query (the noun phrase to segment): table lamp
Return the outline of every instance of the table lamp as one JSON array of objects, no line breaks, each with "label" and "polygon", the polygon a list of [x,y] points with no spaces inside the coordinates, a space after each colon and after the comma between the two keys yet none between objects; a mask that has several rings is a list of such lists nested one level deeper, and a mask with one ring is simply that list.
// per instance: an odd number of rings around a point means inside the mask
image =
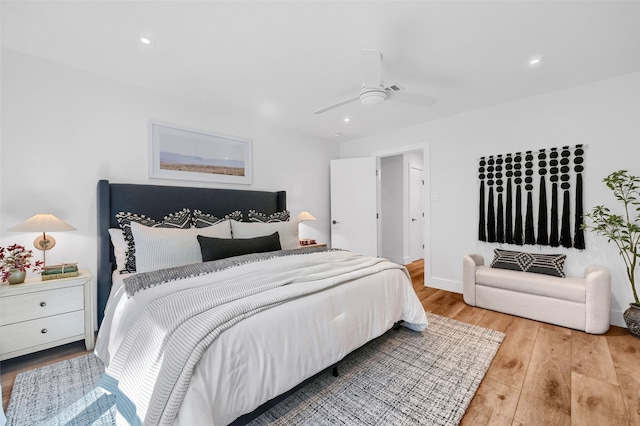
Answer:
[{"label": "table lamp", "polygon": [[46,232],[59,232],[76,230],[77,229],[52,214],[48,213],[42,214],[36,214],[23,222],[16,225],[8,229],[9,231],[26,232],[42,232],[42,235],[37,237],[34,241],[34,245],[36,249],[43,250],[43,266],[46,266],[46,251],[54,247],[56,242],[53,237],[46,235]]},{"label": "table lamp", "polygon": [[[297,217],[298,224],[299,224],[303,221],[308,221],[317,220],[314,216],[307,211],[302,211]],[[306,238],[302,239],[300,239],[300,244],[304,246],[306,245],[315,244],[315,240]]]}]

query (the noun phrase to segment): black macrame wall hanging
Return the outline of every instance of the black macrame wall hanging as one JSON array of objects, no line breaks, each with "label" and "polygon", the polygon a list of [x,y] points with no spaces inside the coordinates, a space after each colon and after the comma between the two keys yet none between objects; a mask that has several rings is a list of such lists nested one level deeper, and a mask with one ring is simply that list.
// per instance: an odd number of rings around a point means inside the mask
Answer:
[{"label": "black macrame wall hanging", "polygon": [[488,200],[487,215],[487,242],[496,242],[495,216],[494,195],[493,187],[494,183],[494,166],[495,160],[491,157],[487,162],[488,165],[487,170],[487,176],[488,180],[487,183],[489,190]]},{"label": "black macrame wall hanging", "polygon": [[551,227],[550,232],[549,245],[553,247],[557,247],[560,245],[559,240],[559,231],[558,222],[559,218],[558,211],[558,190],[559,170],[558,166],[559,164],[557,148],[551,148],[549,155],[550,159],[549,163],[550,167],[550,180],[552,185],[551,192]]},{"label": "black macrame wall hanging", "polygon": [[522,163],[521,165],[522,158],[521,153],[516,153],[514,157],[514,175],[515,177],[514,182],[516,185],[516,194],[515,217],[514,232],[513,243],[517,245],[523,245],[523,228],[522,205],[522,172]]},{"label": "black macrame wall hanging", "polygon": [[525,224],[525,244],[535,244],[534,224],[533,213],[533,196],[532,192],[534,188],[533,183],[533,158],[532,151],[527,151],[525,157],[525,176],[525,187],[527,194]]},{"label": "black macrame wall hanging", "polygon": [[485,212],[485,189],[486,167],[486,162],[483,158],[479,161],[478,176],[480,180],[479,207],[479,216],[478,239],[481,241],[487,241],[486,229]]},{"label": "black macrame wall hanging", "polygon": [[496,182],[497,204],[497,212],[496,235],[496,242],[503,243],[504,241],[504,215],[503,192],[503,173],[502,175],[503,167],[503,159],[501,155],[498,155],[496,160],[495,173]]},{"label": "black macrame wall hanging", "polygon": [[513,169],[513,159],[510,153],[505,156],[505,174],[507,179],[506,182],[506,195],[505,218],[505,231],[504,242],[512,245],[514,240],[513,233],[513,203],[512,182],[512,178],[514,174]]},{"label": "black macrame wall hanging", "polygon": [[582,185],[582,172],[584,169],[583,163],[584,159],[584,148],[579,144],[574,151],[574,170],[576,175],[575,204],[576,204],[574,225],[575,229],[574,234],[574,247],[580,249],[585,249],[584,232],[582,228],[583,220],[583,208],[582,193],[583,189]]},{"label": "black macrame wall hanging", "polygon": [[538,217],[537,234],[537,239],[536,241],[538,245],[548,245],[549,243],[548,233],[547,206],[547,196],[545,176],[547,172],[547,166],[545,150],[540,150],[538,154],[538,174],[540,175],[539,192]]},{"label": "black macrame wall hanging", "polygon": [[[479,241],[494,242],[521,245],[525,244],[585,248],[582,220],[583,208],[582,201],[584,161],[584,145],[570,146],[530,151],[483,157],[478,162],[478,175],[480,182],[478,235]],[[559,191],[562,191],[562,204],[559,203]],[[572,190],[575,196],[572,202],[571,194]],[[547,178],[551,187],[547,186]],[[572,228],[572,212],[574,212]]]}]

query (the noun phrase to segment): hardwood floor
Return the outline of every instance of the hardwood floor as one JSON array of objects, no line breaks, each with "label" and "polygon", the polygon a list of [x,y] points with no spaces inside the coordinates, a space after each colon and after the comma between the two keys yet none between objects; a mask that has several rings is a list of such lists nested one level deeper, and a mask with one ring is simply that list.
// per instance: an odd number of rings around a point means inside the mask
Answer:
[{"label": "hardwood floor", "polygon": [[[406,266],[412,277],[414,288],[426,311],[458,320],[504,332],[506,336],[492,364],[462,420],[461,425],[504,425],[519,426],[550,425],[640,425],[640,339],[630,335],[626,329],[613,326],[606,335],[594,335],[465,305],[461,294],[424,287],[423,262],[419,261]],[[72,344],[1,362],[3,406],[6,410],[15,377],[19,372],[87,353],[81,341]]]},{"label": "hardwood floor", "polygon": [[423,262],[419,261],[407,266],[412,278],[414,288],[426,311],[458,320],[504,332],[506,336],[492,364],[462,420],[461,425],[581,425],[617,425],[640,425],[640,339],[630,335],[626,329],[613,326],[605,335],[595,335],[487,310],[466,305],[461,294],[424,287]]}]

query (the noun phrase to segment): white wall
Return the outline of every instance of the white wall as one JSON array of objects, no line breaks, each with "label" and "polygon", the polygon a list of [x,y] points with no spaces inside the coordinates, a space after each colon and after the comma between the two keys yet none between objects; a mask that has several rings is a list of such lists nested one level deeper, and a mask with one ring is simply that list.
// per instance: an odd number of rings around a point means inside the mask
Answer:
[{"label": "white wall", "polygon": [[[319,220],[305,223],[304,237],[329,242],[329,161],[337,157],[338,147],[334,143],[302,136],[273,126],[266,120],[262,122],[241,117],[230,117],[203,104],[180,99],[9,50],[3,49],[1,69],[2,99],[0,178],[0,245],[16,242],[31,247],[36,234],[24,234],[5,231],[10,227],[39,212],[52,212],[75,227],[78,231],[54,234],[58,244],[47,255],[47,263],[74,262],[96,274],[96,186],[99,178],[117,182],[264,190],[286,190],[289,209],[294,217],[303,210],[309,211]],[[147,166],[147,121],[151,118],[181,125],[253,139],[253,185],[219,184],[148,179]]]},{"label": "white wall", "polygon": [[[353,141],[343,142],[340,147],[340,158],[371,155],[409,145],[423,145],[428,148],[425,197],[429,210],[426,215],[428,221],[425,277],[426,285],[461,292],[462,280],[461,260],[465,254],[474,252],[484,255],[486,261],[492,259],[492,250],[500,245],[477,241],[477,205],[478,201],[477,160],[482,156],[532,149],[557,147],[565,145],[586,144],[584,183],[584,200],[585,212],[602,203],[617,208],[616,202],[601,179],[617,169],[628,169],[632,174],[640,175],[640,72],[586,85],[463,114]],[[571,275],[582,275],[585,266],[593,263],[608,267],[612,274],[612,324],[625,326],[621,315],[633,299],[630,287],[624,273],[624,266],[614,246],[592,233],[586,233],[586,250],[525,246],[529,251],[567,253],[566,271]],[[429,192],[439,192],[439,201],[430,201]],[[518,246],[503,246],[514,249]]]}]

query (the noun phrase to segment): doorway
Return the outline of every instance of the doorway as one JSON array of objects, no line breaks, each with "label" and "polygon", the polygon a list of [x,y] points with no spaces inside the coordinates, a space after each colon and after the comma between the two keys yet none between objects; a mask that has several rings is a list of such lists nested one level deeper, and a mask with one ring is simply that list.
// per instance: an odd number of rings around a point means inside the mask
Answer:
[{"label": "doorway", "polygon": [[331,160],[331,247],[341,248],[372,256],[384,257],[398,264],[407,264],[419,259],[428,259],[429,213],[425,208],[426,200],[425,196],[428,186],[428,174],[424,165],[428,163],[428,146],[417,146],[402,150],[374,153],[374,156]]},{"label": "doorway", "polygon": [[424,158],[422,149],[398,154],[379,157],[380,175],[379,197],[380,203],[379,238],[379,251],[380,255],[396,263],[405,264],[424,258],[424,232],[425,222],[423,197],[424,191]]}]

